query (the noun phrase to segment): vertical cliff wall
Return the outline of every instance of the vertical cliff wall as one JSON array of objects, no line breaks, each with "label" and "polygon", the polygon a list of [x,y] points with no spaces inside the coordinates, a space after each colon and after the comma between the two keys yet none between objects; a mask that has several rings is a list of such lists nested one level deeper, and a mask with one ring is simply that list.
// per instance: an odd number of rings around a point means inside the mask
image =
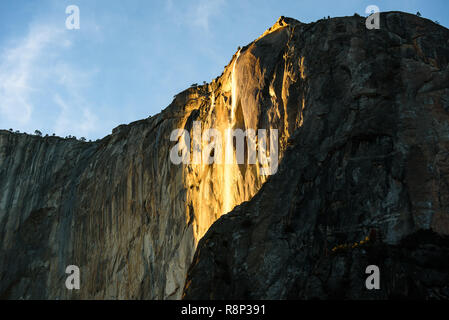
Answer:
[{"label": "vertical cliff wall", "polygon": [[[309,24],[282,17],[258,39],[237,51],[221,76],[208,84],[192,87],[178,94],[170,105],[158,115],[116,128],[110,135],[92,144],[54,137],[40,137],[0,131],[0,298],[83,299],[178,299],[184,290],[184,298],[382,298],[415,293],[421,297],[446,297],[449,280],[447,270],[448,242],[446,237],[449,232],[447,176],[449,76],[449,39],[447,29],[414,15],[382,12],[381,30],[366,30],[364,18],[351,17],[328,19]],[[175,165],[170,159],[172,148],[182,142],[182,138],[170,139],[174,129],[185,129],[192,138],[200,123],[202,132],[213,127],[226,136],[226,129],[278,129],[280,170],[272,176],[261,175],[261,164],[189,163]],[[364,291],[364,267],[371,263],[380,265],[384,290],[373,296]],[[70,291],[65,288],[65,267],[76,264],[81,270],[81,289]],[[192,161],[197,150],[206,150],[209,141],[201,139],[190,147]],[[208,150],[205,155],[212,157],[217,154]]]},{"label": "vertical cliff wall", "polygon": [[[302,24],[294,20],[282,18],[260,38],[238,51],[222,74],[209,84],[190,88],[178,94],[170,105],[158,115],[113,129],[112,134],[97,142],[87,143],[54,137],[40,137],[0,131],[0,278],[0,298],[79,299],[175,299],[181,297],[187,269],[191,262],[197,243],[215,220],[238,204],[248,200],[259,190],[267,177],[261,173],[261,164],[173,164],[170,160],[170,151],[179,141],[169,140],[174,129],[186,129],[193,137],[196,123],[200,122],[202,130],[214,128],[223,132],[227,129],[277,129],[279,133],[279,159],[287,146],[287,140],[301,124],[304,105],[304,59],[290,46],[294,29]],[[81,290],[68,291],[65,286],[65,268],[69,265],[78,265],[81,272]],[[202,149],[207,145],[207,141],[201,141]]]},{"label": "vertical cliff wall", "polygon": [[[301,59],[303,82],[302,124],[291,138],[278,172],[267,181],[255,196],[215,222],[200,242],[186,282],[184,299],[372,299],[403,298],[449,299],[449,78],[449,30],[425,19],[399,12],[381,13],[380,30],[366,30],[364,18],[356,17],[326,19],[313,24],[297,26],[291,34],[288,49]],[[380,268],[380,290],[366,290],[366,268],[371,264]]]}]

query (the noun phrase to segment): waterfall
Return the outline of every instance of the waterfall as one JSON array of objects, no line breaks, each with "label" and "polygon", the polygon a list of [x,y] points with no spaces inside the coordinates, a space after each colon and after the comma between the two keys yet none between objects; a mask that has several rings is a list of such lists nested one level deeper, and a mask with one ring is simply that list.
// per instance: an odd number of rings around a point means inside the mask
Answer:
[{"label": "waterfall", "polygon": [[224,181],[223,208],[223,215],[231,210],[232,210],[235,200],[233,196],[233,187],[235,187],[235,180],[236,164],[234,154],[232,131],[236,121],[235,117],[235,113],[237,106],[237,83],[235,71],[236,66],[238,59],[240,55],[240,49],[236,55],[233,65],[231,76],[231,114],[229,119],[228,117],[228,127],[225,133],[225,152],[224,175]]}]

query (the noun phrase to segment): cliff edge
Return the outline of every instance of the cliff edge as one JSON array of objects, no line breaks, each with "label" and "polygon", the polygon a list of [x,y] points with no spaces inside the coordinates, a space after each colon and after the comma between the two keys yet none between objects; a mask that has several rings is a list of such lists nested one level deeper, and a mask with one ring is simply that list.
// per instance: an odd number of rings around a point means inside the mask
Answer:
[{"label": "cliff edge", "polygon": [[[251,200],[241,204],[215,222],[200,242],[188,274],[183,297],[187,299],[380,299],[403,298],[442,299],[449,298],[449,105],[449,30],[432,22],[400,11],[381,13],[380,30],[366,30],[364,18],[354,17],[327,19],[312,24],[295,26],[289,42],[289,51],[300,57],[304,78],[299,94],[303,96],[301,125],[292,136],[278,172],[268,180]],[[365,283],[368,276],[366,267],[376,265],[380,272],[380,290],[367,290]]]}]

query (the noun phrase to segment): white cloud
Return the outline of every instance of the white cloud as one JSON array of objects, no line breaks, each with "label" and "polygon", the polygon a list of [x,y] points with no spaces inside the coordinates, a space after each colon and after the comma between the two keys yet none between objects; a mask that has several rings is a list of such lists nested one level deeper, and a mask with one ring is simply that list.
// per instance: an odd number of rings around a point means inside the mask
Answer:
[{"label": "white cloud", "polygon": [[28,35],[15,46],[4,51],[0,58],[0,114],[8,120],[22,124],[27,124],[30,120],[33,110],[33,106],[29,97],[33,90],[36,90],[32,82],[35,66],[46,47],[57,38],[58,32],[53,29],[42,27],[31,29]]},{"label": "white cloud", "polygon": [[[60,110],[59,116],[56,122],[55,130],[56,134],[63,136],[70,134],[71,135],[78,135],[78,138],[86,136],[97,128],[97,124],[98,120],[97,116],[93,114],[89,108],[85,107],[78,109],[73,107],[73,103],[68,102],[63,99],[56,93],[53,98],[53,101],[59,106]],[[70,131],[67,131],[67,128],[70,128]]]},{"label": "white cloud", "polygon": [[225,0],[200,0],[197,5],[192,8],[191,15],[191,21],[193,25],[201,28],[206,31],[209,31],[209,22],[212,17],[219,14],[223,5],[225,4]]},{"label": "white cloud", "polygon": [[226,2],[225,0],[197,0],[194,4],[187,8],[183,8],[181,3],[175,4],[173,0],[167,0],[165,6],[166,10],[173,16],[173,20],[177,21],[195,28],[199,28],[206,32],[210,31],[209,30],[210,20],[215,16],[219,15],[222,9]]},{"label": "white cloud", "polygon": [[[98,70],[84,70],[65,59],[65,54],[72,46],[65,29],[43,24],[31,27],[28,33],[24,38],[11,42],[9,47],[0,52],[0,126],[30,132],[37,128],[51,134],[51,130],[60,135],[76,135],[87,136],[96,129],[95,123],[98,119],[90,109],[83,95],[83,89],[87,87]],[[44,125],[45,128],[38,127]]]}]

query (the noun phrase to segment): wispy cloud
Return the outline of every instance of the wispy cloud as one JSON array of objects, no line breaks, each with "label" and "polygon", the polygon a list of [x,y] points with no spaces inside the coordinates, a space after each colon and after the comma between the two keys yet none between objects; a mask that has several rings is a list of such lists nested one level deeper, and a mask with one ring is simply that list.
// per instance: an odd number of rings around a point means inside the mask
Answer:
[{"label": "wispy cloud", "polygon": [[92,113],[90,109],[86,107],[79,108],[79,110],[75,110],[70,102],[66,101],[59,96],[59,94],[54,94],[53,100],[60,109],[60,112],[56,122],[55,132],[60,135],[64,135],[68,133],[67,128],[71,128],[71,136],[75,133],[79,135],[79,137],[86,136],[97,128],[98,119],[96,115]]},{"label": "wispy cloud", "polygon": [[202,31],[209,32],[210,20],[214,17],[218,16],[221,12],[223,7],[227,2],[224,0],[200,0],[193,2],[189,2],[185,8],[185,2],[179,2],[177,5],[174,0],[167,0],[165,3],[165,7],[167,11],[171,14],[176,22],[184,24],[194,28],[200,28]]},{"label": "wispy cloud", "polygon": [[210,19],[217,15],[219,15],[223,6],[226,2],[223,0],[200,0],[196,5],[192,7],[188,18],[190,18],[193,25],[201,28],[206,31],[209,31],[209,23]]},{"label": "wispy cloud", "polygon": [[[47,131],[53,130],[57,135],[88,135],[96,129],[95,123],[98,119],[89,107],[82,94],[84,88],[90,83],[90,79],[96,74],[98,70],[85,70],[65,59],[66,55],[72,44],[64,28],[43,24],[35,24],[30,27],[28,34],[21,39],[15,39],[9,42],[9,47],[0,52],[0,125],[23,130],[35,130],[39,124],[39,118],[41,118],[46,127]],[[52,118],[54,123],[49,122]]]},{"label": "wispy cloud", "polygon": [[1,115],[10,121],[24,125],[29,122],[33,111],[33,105],[30,99],[30,94],[37,89],[33,83],[35,79],[36,75],[34,71],[39,59],[43,54],[48,46],[57,39],[59,32],[54,29],[44,27],[32,28],[28,35],[14,46],[3,51],[0,60],[0,111]]}]

